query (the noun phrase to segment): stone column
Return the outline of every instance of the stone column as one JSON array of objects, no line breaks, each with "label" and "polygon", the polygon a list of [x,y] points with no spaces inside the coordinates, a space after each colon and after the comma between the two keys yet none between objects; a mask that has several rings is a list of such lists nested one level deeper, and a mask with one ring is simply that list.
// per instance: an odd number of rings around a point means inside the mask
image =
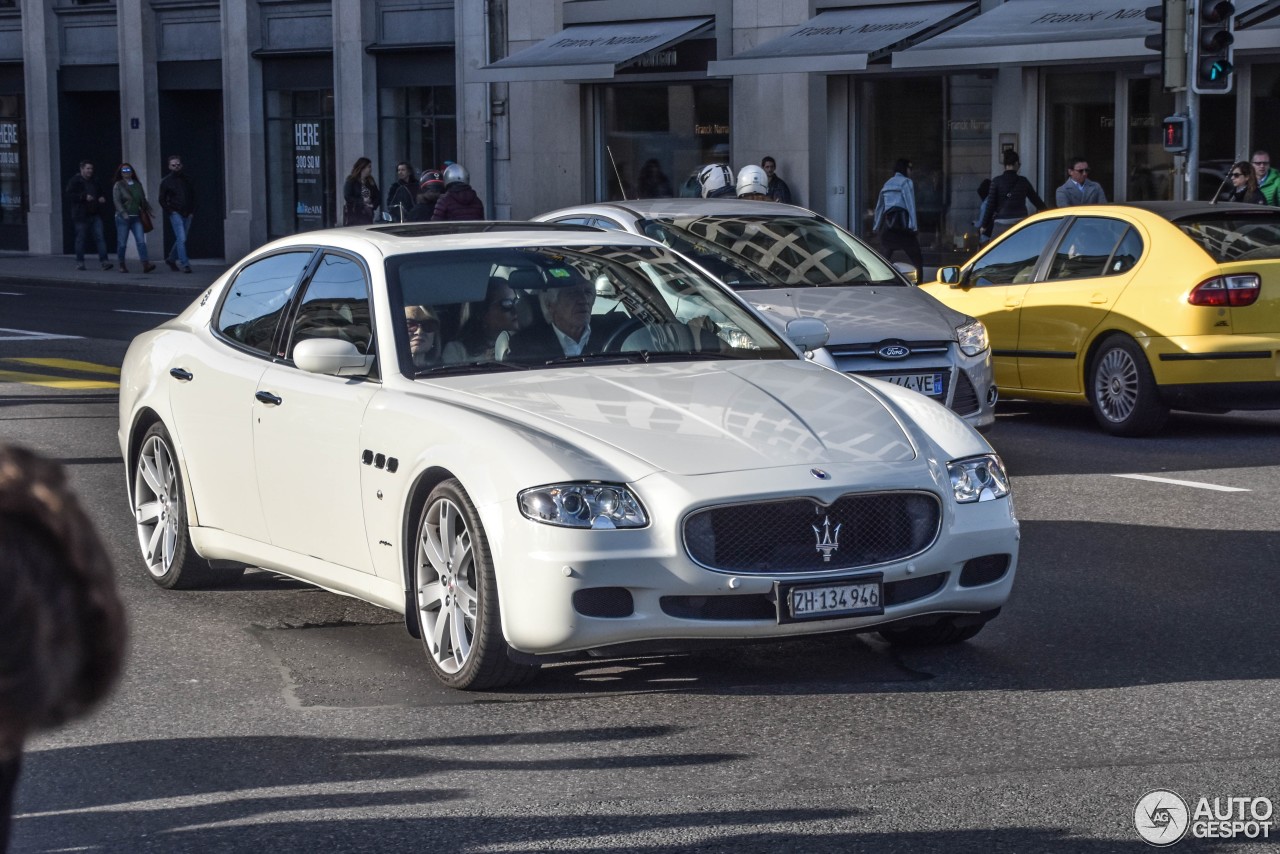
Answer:
[{"label": "stone column", "polygon": [[22,23],[26,125],[26,145],[28,189],[28,243],[31,254],[61,254],[63,246],[61,192],[69,176],[61,176],[59,160],[60,139],[57,74],[60,58],[57,17],[53,11],[54,0],[23,0]]},{"label": "stone column", "polygon": [[[335,130],[336,182],[338,221],[341,225],[342,188],[352,164],[360,157],[367,157],[374,161],[375,180],[384,180],[378,177],[394,173],[394,165],[378,163],[376,64],[374,58],[364,50],[375,37],[376,5],[371,2],[335,2],[332,9]],[[389,188],[380,184],[384,197]]]},{"label": "stone column", "polygon": [[232,262],[265,242],[267,237],[265,127],[261,63],[250,54],[260,43],[260,21],[258,4],[253,0],[222,0],[222,65],[226,214],[224,222],[224,258]]},{"label": "stone column", "polygon": [[117,32],[120,84],[122,159],[131,163],[156,211],[159,183],[166,171],[161,161],[156,55],[155,18],[149,0],[117,0]]}]

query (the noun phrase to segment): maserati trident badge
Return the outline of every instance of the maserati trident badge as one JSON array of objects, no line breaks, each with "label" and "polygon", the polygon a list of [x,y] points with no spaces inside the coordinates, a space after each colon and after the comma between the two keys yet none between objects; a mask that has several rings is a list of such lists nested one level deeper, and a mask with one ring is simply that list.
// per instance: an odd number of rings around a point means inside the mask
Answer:
[{"label": "maserati trident badge", "polygon": [[842,525],[838,522],[833,531],[829,515],[824,518],[823,526],[812,525],[816,540],[816,550],[822,554],[824,563],[830,561],[832,553],[839,549],[839,536]]}]

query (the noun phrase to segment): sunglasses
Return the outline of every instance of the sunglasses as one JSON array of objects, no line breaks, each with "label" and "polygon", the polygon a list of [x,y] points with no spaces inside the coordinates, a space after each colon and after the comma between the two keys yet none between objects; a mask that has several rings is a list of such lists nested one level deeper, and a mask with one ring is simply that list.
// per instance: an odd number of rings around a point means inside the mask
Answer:
[{"label": "sunglasses", "polygon": [[1270,167],[1270,161],[1252,161],[1252,165],[1262,167]]},{"label": "sunglasses", "polygon": [[429,321],[422,322],[422,321],[409,320],[405,322],[408,331],[412,332],[420,330],[433,333],[437,331],[438,327],[437,323]]},{"label": "sunglasses", "polygon": [[509,311],[514,310],[518,302],[518,298],[507,298],[494,303],[495,306],[505,311]]},{"label": "sunglasses", "polygon": [[130,168],[126,168],[121,170],[122,174],[130,174],[134,171]]},{"label": "sunglasses", "polygon": [[1247,176],[1243,173],[1237,172],[1231,172],[1229,177],[1236,178],[1242,178]]},{"label": "sunglasses", "polygon": [[1070,170],[1074,172],[1086,174],[1090,173],[1090,168],[1079,168],[1081,169],[1076,169]]}]

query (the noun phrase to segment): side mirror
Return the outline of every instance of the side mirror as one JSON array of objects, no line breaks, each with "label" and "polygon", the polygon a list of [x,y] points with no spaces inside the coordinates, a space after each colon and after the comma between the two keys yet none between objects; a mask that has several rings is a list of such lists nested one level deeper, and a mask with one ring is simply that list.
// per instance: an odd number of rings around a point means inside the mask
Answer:
[{"label": "side mirror", "polygon": [[293,361],[299,369],[311,373],[338,376],[367,376],[373,365],[375,356],[361,353],[353,342],[335,338],[314,338],[299,342],[294,346]]},{"label": "side mirror", "polygon": [[812,351],[825,346],[831,334],[825,322],[817,318],[807,317],[789,319],[785,328],[785,335],[793,343],[806,351]]},{"label": "side mirror", "polygon": [[894,268],[912,284],[920,284],[917,275],[916,269],[913,265],[903,262],[894,262]]},{"label": "side mirror", "polygon": [[958,287],[960,280],[960,268],[957,266],[946,266],[939,268],[937,281],[948,285],[952,287]]}]

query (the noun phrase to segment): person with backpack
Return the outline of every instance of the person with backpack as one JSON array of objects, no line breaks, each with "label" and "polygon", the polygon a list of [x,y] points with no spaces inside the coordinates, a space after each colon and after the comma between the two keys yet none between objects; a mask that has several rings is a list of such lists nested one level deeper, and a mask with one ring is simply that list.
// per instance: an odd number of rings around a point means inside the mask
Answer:
[{"label": "person with backpack", "polygon": [[916,269],[916,283],[924,282],[923,258],[917,235],[918,224],[915,200],[914,184],[910,177],[913,165],[906,157],[896,161],[893,175],[885,182],[878,195],[875,211],[873,230],[879,233],[882,252],[889,261],[897,250],[904,252]]}]

